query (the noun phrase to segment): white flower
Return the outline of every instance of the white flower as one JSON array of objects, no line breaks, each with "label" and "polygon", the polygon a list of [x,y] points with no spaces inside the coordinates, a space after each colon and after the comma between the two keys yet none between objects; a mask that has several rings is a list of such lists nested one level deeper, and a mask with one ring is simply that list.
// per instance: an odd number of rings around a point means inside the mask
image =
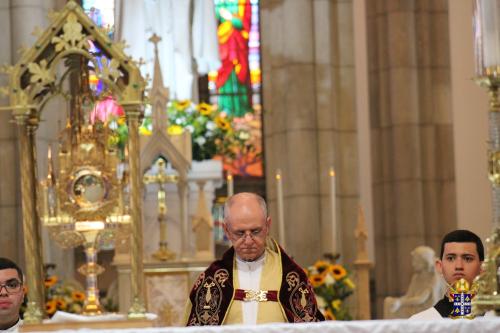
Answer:
[{"label": "white flower", "polygon": [[204,144],[206,141],[205,137],[201,136],[199,138],[198,136],[195,140],[196,143],[201,146],[204,145]]},{"label": "white flower", "polygon": [[205,134],[205,136],[210,137],[211,137],[215,134],[213,132],[209,130],[209,132],[208,130]]},{"label": "white flower", "polygon": [[243,131],[239,133],[239,138],[242,140],[246,140],[250,138],[250,136],[247,132],[243,132]]},{"label": "white flower", "polygon": [[179,117],[181,118],[177,118],[175,121],[175,122],[177,125],[181,125],[186,121],[185,117]]},{"label": "white flower", "polygon": [[206,125],[207,130],[208,130],[212,131],[216,129],[216,124],[212,121],[208,121]]},{"label": "white flower", "polygon": [[326,308],[327,305],[326,302],[323,297],[320,296],[316,296],[317,304],[318,307],[321,308]]},{"label": "white flower", "polygon": [[334,284],[335,284],[335,279],[333,278],[331,274],[327,274],[325,277],[324,281],[325,285],[330,286]]},{"label": "white flower", "polygon": [[310,274],[317,274],[319,273],[316,267],[314,266],[310,266],[311,267],[308,267],[309,272],[310,270]]},{"label": "white flower", "polygon": [[195,132],[194,131],[194,127],[191,125],[187,125],[185,128],[191,133]]}]

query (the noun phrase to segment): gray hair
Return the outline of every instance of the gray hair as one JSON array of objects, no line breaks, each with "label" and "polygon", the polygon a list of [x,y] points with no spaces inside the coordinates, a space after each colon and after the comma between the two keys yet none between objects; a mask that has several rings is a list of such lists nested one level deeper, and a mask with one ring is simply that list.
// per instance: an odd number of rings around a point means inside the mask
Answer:
[{"label": "gray hair", "polygon": [[238,197],[243,196],[250,196],[254,198],[258,203],[262,211],[265,220],[268,217],[267,212],[267,206],[265,200],[259,195],[254,193],[248,192],[242,192],[232,196],[227,199],[224,205],[224,223],[228,224],[229,218],[229,211],[232,206]]}]

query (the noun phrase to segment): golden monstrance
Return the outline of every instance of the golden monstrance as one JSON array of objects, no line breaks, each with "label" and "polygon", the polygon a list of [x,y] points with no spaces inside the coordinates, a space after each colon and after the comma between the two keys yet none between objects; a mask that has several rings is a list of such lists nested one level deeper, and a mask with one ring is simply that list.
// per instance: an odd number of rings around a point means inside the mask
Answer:
[{"label": "golden monstrance", "polygon": [[[76,2],[69,1],[61,11],[49,13],[50,25],[46,30],[37,34],[37,40],[31,48],[24,50],[16,65],[3,67],[3,72],[9,75],[9,86],[1,89],[9,98],[9,105],[1,109],[11,111],[17,127],[20,151],[22,210],[25,241],[26,269],[29,302],[25,316],[25,323],[40,323],[43,317],[44,308],[42,258],[41,254],[40,223],[49,228],[56,242],[66,248],[84,245],[87,263],[78,270],[87,277],[87,298],[84,313],[92,315],[101,313],[98,297],[97,276],[103,269],[96,262],[97,252],[100,246],[112,244],[118,232],[129,232],[131,241],[131,277],[132,305],[129,311],[129,318],[145,318],[142,273],[142,213],[140,193],[139,124],[143,111],[145,82],[136,63],[123,52],[124,42],[114,43],[105,31],[100,28],[88,17]],[[57,152],[50,154],[48,176],[44,181],[37,178],[35,134],[51,99],[61,95],[69,106],[69,111],[61,110],[67,117],[66,126],[60,130]],[[123,162],[127,165],[127,177],[121,177],[117,170],[120,161],[111,124],[94,120],[91,116],[97,106],[106,99],[112,99],[123,111],[128,128],[127,156]],[[89,80],[91,74],[102,82],[105,88],[98,94],[90,87]],[[122,195],[124,186],[129,189],[127,202]],[[92,51],[93,47],[99,49],[99,55]]]}]

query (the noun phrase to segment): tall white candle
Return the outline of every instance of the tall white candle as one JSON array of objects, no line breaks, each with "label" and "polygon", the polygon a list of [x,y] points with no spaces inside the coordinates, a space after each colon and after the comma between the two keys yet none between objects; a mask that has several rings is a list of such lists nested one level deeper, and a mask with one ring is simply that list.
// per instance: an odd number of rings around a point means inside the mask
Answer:
[{"label": "tall white candle", "polygon": [[279,232],[279,242],[281,246],[285,248],[286,247],[285,234],[284,212],[283,203],[283,195],[282,180],[281,171],[279,168],[276,172],[277,199],[278,220]]},{"label": "tall white candle", "polygon": [[335,172],[332,166],[329,171],[330,185],[330,199],[331,215],[332,247],[332,254],[338,253],[339,249],[337,242],[338,238],[338,231],[336,215],[336,195]]},{"label": "tall white candle", "polygon": [[234,184],[233,177],[232,173],[228,171],[227,176],[227,194],[228,198],[232,196],[234,193]]}]

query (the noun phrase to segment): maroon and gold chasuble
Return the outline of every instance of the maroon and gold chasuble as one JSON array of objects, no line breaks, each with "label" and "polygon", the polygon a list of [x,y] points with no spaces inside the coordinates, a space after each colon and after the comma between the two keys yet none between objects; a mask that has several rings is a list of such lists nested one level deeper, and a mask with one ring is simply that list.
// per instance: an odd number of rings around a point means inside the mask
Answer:
[{"label": "maroon and gold chasuble", "polygon": [[[224,324],[230,307],[234,300],[242,298],[242,290],[234,288],[233,279],[234,257],[234,248],[232,247],[223,254],[223,258],[212,263],[205,272],[201,274],[195,283],[190,294],[191,308],[186,326],[220,325]],[[284,316],[290,323],[323,321],[324,317],[318,309],[313,290],[303,269],[294,262],[274,241],[273,250],[277,252],[281,260],[282,272],[282,281],[279,291],[268,291],[268,295],[274,297],[268,297],[268,301],[278,301]]]}]

